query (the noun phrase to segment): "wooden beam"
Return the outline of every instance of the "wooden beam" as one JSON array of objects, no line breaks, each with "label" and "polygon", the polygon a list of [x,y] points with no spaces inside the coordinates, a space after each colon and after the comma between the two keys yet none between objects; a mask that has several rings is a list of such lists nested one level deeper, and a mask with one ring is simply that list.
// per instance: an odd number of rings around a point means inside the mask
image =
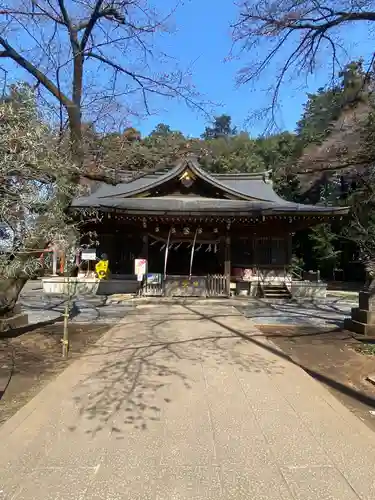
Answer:
[{"label": "wooden beam", "polygon": [[228,232],[225,238],[225,252],[224,269],[224,273],[226,280],[226,286],[228,298],[230,296],[230,292],[231,270],[231,238],[229,233]]}]

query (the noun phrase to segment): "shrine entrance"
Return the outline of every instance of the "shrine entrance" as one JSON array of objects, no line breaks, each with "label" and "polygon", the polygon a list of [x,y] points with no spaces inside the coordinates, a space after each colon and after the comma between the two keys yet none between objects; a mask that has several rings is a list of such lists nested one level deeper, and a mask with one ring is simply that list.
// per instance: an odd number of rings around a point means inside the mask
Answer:
[{"label": "shrine entrance", "polygon": [[224,262],[223,257],[219,242],[215,241],[187,240],[189,239],[170,241],[167,250],[167,241],[164,239],[159,239],[150,238],[148,250],[148,268],[150,272],[159,273],[171,275],[187,276],[191,275],[200,276],[204,276],[212,274],[224,274]]}]

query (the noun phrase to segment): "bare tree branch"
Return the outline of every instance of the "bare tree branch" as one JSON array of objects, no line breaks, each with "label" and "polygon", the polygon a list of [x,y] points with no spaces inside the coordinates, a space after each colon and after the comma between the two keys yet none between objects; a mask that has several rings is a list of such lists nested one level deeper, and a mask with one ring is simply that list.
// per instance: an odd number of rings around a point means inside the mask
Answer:
[{"label": "bare tree branch", "polygon": [[[72,147],[77,163],[83,164],[82,133],[82,121],[101,123],[106,115],[115,120],[114,111],[129,113],[130,105],[129,98],[136,102],[140,109],[132,109],[133,114],[151,114],[155,105],[151,97],[158,96],[181,99],[200,112],[205,112],[205,106],[198,98],[198,94],[189,80],[190,75],[170,68],[170,61],[163,54],[155,54],[155,35],[160,31],[166,31],[165,22],[170,14],[158,16],[147,0],[121,0],[117,1],[87,0],[3,0],[0,12],[0,45],[3,49],[0,57],[7,58],[25,70],[29,75],[37,80],[57,102],[60,126],[68,121]],[[97,113],[104,108],[109,110],[109,102],[113,109],[100,118]],[[96,107],[85,106],[85,102],[97,102]],[[137,92],[142,98],[141,104],[135,99]],[[123,116],[117,116],[117,121],[122,122]],[[105,106],[98,105],[101,98]],[[154,66],[151,70],[150,55]],[[45,101],[51,102],[46,96]]]},{"label": "bare tree branch", "polygon": [[4,46],[3,57],[10,58],[24,69],[33,76],[52,94],[67,107],[71,105],[71,101],[61,92],[51,80],[29,61],[27,60],[20,54],[0,35],[0,45]]},{"label": "bare tree branch", "polygon": [[[320,57],[324,54],[324,68],[330,70],[332,83],[335,79],[340,62],[340,58],[344,55],[344,48],[338,37],[339,30],[354,23],[360,22],[365,24],[375,22],[375,10],[370,10],[373,5],[373,0],[365,0],[359,4],[348,0],[338,3],[333,0],[327,0],[323,3],[319,0],[284,0],[280,2],[274,2],[270,0],[259,0],[255,1],[245,0],[239,4],[239,16],[237,22],[232,25],[234,46],[240,48],[241,53],[256,54],[255,59],[250,61],[239,76],[239,84],[248,84],[258,79],[269,67],[275,76],[275,83],[272,88],[273,97],[271,109],[275,109],[280,88],[288,76],[295,79],[304,71],[308,74],[316,70]],[[370,70],[372,62],[368,61]],[[340,63],[347,63],[347,59]]]}]

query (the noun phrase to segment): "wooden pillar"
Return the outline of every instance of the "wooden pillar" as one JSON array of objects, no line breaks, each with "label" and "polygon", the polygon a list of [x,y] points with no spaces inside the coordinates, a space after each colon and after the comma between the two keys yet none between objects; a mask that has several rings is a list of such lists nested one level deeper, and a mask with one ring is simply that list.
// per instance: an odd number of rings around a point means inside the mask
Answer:
[{"label": "wooden pillar", "polygon": [[146,280],[149,269],[149,262],[148,257],[149,257],[148,253],[149,247],[149,242],[148,233],[144,233],[142,239],[142,258],[145,259],[146,259],[146,275],[144,276],[144,280]]},{"label": "wooden pillar", "polygon": [[146,233],[143,235],[142,242],[142,258],[147,260],[148,262],[148,258],[149,242],[148,233]]},{"label": "wooden pillar", "polygon": [[256,237],[254,234],[251,241],[252,249],[252,259],[253,267],[256,268],[257,268],[257,252]]},{"label": "wooden pillar", "polygon": [[230,296],[230,291],[231,271],[231,257],[230,253],[231,245],[231,239],[229,234],[227,234],[225,238],[225,247],[224,273],[226,280],[227,295]]},{"label": "wooden pillar", "polygon": [[288,233],[286,237],[286,264],[288,267],[291,263],[292,257],[292,234],[290,233]]},{"label": "wooden pillar", "polygon": [[255,235],[254,234],[252,240],[253,260],[253,274],[255,269],[255,275],[259,282],[259,274],[258,257],[258,253],[257,236]]}]

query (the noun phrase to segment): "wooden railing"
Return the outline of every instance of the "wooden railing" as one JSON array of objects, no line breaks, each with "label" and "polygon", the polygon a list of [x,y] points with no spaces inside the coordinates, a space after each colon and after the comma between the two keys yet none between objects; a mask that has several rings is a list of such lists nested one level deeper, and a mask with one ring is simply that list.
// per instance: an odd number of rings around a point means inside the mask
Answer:
[{"label": "wooden railing", "polygon": [[141,291],[141,295],[146,296],[163,296],[164,290],[162,281],[159,283],[149,283],[146,281],[142,284]]},{"label": "wooden railing", "polygon": [[[218,275],[210,275],[205,278],[206,284],[206,297],[224,297],[229,296],[229,281],[225,275],[216,274]],[[141,288],[141,295],[146,296],[164,296],[164,284],[162,280],[160,283],[150,283],[145,280]]]},{"label": "wooden railing", "polygon": [[209,275],[206,279],[206,292],[208,297],[229,296],[228,283],[227,278],[223,275]]}]

